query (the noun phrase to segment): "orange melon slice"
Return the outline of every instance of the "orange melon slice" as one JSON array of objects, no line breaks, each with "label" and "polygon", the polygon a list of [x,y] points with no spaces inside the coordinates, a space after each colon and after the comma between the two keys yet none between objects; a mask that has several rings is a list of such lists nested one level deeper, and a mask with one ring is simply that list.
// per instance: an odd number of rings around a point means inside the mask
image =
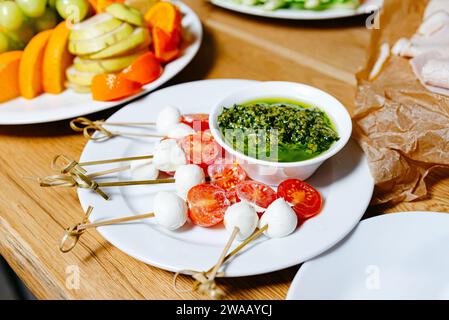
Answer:
[{"label": "orange melon slice", "polygon": [[23,52],[21,51],[11,51],[0,54],[0,79],[2,79],[0,82],[0,103],[15,98],[20,95],[19,80],[19,68],[20,62]]},{"label": "orange melon slice", "polygon": [[72,64],[73,56],[69,53],[67,45],[70,30],[64,20],[54,29],[48,40],[43,59],[43,87],[45,92],[54,94],[58,94],[65,90],[66,69]]},{"label": "orange melon slice", "polygon": [[44,54],[47,43],[52,33],[52,30],[46,30],[35,35],[28,44],[24,50],[19,69],[19,78],[20,92],[23,97],[27,99],[31,99],[39,95],[43,92],[43,79],[42,74]]},{"label": "orange melon slice", "polygon": [[157,27],[161,29],[165,32],[169,34],[175,32],[182,32],[182,27],[181,23],[182,17],[180,11],[173,3],[162,1],[157,3],[153,6],[145,13],[144,18],[149,27]]}]

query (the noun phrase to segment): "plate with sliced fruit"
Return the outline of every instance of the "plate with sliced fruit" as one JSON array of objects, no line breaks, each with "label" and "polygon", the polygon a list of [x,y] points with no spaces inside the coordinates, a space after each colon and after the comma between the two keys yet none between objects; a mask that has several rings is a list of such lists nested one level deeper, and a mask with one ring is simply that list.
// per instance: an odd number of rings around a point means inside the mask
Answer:
[{"label": "plate with sliced fruit", "polygon": [[[22,1],[8,1],[0,2],[0,53],[0,76],[5,79],[0,85],[0,124],[8,125],[41,123],[67,119],[99,111],[120,105],[157,88],[179,73],[193,58],[199,49],[202,39],[202,27],[198,16],[187,6],[181,2],[127,0],[127,4],[117,1],[60,0],[47,2],[42,0]],[[31,18],[29,11],[23,10],[33,4],[43,2],[43,13],[33,11],[35,18]]]},{"label": "plate with sliced fruit", "polygon": [[[373,180],[370,174],[367,161],[360,148],[345,137],[345,118],[338,118],[338,111],[329,112],[329,121],[323,121],[327,110],[340,109],[337,100],[319,100],[328,95],[316,89],[298,84],[296,92],[286,83],[263,83],[246,80],[228,80],[222,79],[191,82],[162,89],[134,102],[118,111],[101,125],[108,130],[127,123],[130,128],[120,129],[123,134],[102,137],[96,133],[86,146],[77,165],[84,172],[83,179],[92,178],[96,183],[77,182],[80,202],[84,210],[93,207],[89,218],[100,233],[112,244],[129,255],[148,264],[170,271],[181,272],[188,270],[206,271],[216,262],[231,234],[235,239],[229,249],[237,251],[224,266],[222,276],[245,276],[265,273],[293,266],[311,258],[332,247],[354,228],[367,208],[373,192]],[[211,127],[209,116],[223,99],[247,87],[257,91],[255,86],[261,86],[261,99],[267,94],[275,95],[276,99],[282,98],[281,91],[271,90],[284,88],[290,96],[288,106],[276,100],[274,105],[257,103],[255,108],[289,108],[287,114],[303,119],[295,123],[297,135],[309,126],[299,127],[308,120],[319,124],[307,139],[334,131],[334,140],[343,140],[341,150],[334,150],[332,144],[322,145],[321,154],[329,157],[306,181],[297,179],[296,171],[285,170],[285,176],[275,183],[263,182],[250,171],[245,171],[240,159],[227,152]],[[102,222],[123,217],[137,217],[149,213],[154,217],[132,222],[103,225]],[[317,98],[315,107],[294,106],[291,94],[295,94],[295,101],[301,100],[309,105]],[[311,148],[317,151],[316,142],[301,145],[306,149]],[[109,201],[98,195],[99,189],[107,194]],[[319,109],[323,102],[333,104],[327,108]],[[288,139],[296,134],[289,134],[281,139]],[[316,152],[316,160],[324,162]],[[102,160],[119,158],[114,162]],[[122,168],[117,172],[109,169]],[[253,123],[267,119],[263,117]],[[145,105],[153,106],[150,111]],[[232,110],[232,103],[226,111]]]}]

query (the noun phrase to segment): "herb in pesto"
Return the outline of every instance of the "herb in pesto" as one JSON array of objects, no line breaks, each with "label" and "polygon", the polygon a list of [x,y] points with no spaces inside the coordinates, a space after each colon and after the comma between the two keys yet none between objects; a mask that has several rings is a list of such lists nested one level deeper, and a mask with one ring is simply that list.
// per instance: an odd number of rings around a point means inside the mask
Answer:
[{"label": "herb in pesto", "polygon": [[218,125],[227,143],[236,150],[254,158],[279,162],[290,162],[306,160],[315,157],[329,149],[333,143],[339,139],[338,135],[326,113],[315,107],[305,107],[298,104],[279,102],[274,103],[268,102],[254,102],[241,105],[237,104],[228,108],[224,108],[218,119]]}]

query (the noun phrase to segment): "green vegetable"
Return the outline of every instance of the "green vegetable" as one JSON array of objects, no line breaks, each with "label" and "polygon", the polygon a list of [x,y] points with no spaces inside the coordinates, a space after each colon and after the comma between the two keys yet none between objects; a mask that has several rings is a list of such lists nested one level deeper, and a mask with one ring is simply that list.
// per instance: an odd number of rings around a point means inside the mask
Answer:
[{"label": "green vegetable", "polygon": [[315,157],[329,149],[333,143],[339,139],[338,135],[326,113],[315,107],[306,106],[302,104],[284,101],[279,103],[274,100],[263,100],[240,105],[235,105],[229,108],[224,108],[218,119],[218,125],[227,143],[236,150],[254,158],[277,162],[290,162],[306,160]]},{"label": "green vegetable", "polygon": [[281,8],[291,9],[308,10],[324,10],[337,8],[346,9],[355,9],[360,6],[360,0],[233,0],[234,2],[245,5],[252,6],[258,6],[262,7],[267,10],[275,10]]}]

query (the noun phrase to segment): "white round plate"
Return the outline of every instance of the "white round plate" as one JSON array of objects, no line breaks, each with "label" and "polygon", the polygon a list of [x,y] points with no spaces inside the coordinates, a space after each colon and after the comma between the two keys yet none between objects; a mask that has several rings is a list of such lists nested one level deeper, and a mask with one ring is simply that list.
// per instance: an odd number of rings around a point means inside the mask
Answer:
[{"label": "white round plate", "polygon": [[239,4],[232,0],[211,0],[211,2],[217,6],[242,13],[259,16],[283,19],[306,20],[318,20],[342,18],[377,12],[383,6],[383,0],[367,0],[358,8],[354,10],[352,9],[333,9],[318,11],[308,10],[288,9],[266,10],[259,6],[251,6]]},{"label": "white round plate", "polygon": [[[225,266],[226,276],[245,276],[265,273],[293,266],[313,257],[333,246],[356,226],[366,209],[372,196],[373,182],[366,159],[357,145],[353,141],[337,155],[325,163],[309,181],[314,186],[321,192],[325,200],[322,213],[315,218],[308,221],[291,235],[281,239],[270,239],[261,237]],[[175,231],[168,231],[161,228],[149,219],[144,222],[108,226],[98,228],[99,232],[112,244],[129,255],[148,264],[170,271],[190,270],[207,270],[215,263],[229,236],[222,225],[211,228],[204,228],[187,223],[182,229]],[[139,121],[154,121],[159,110],[166,105],[174,105],[181,109],[182,113],[207,113],[221,99],[236,90],[255,83],[247,80],[206,80],[177,85],[160,90],[119,110],[108,121],[132,122]],[[95,206],[90,220],[95,221],[144,213],[151,212],[154,193],[160,190],[175,190],[172,184],[147,186],[116,187],[105,189],[112,199],[107,202],[90,190],[80,189],[78,193],[82,207],[85,211],[89,205]],[[151,154],[155,139],[117,137],[105,142],[89,141],[82,154],[80,161],[84,161]],[[130,180],[128,172],[111,179]],[[97,170],[111,168],[111,164],[90,169]],[[133,129],[141,132],[149,129]]]},{"label": "white round plate", "polygon": [[110,102],[95,101],[91,98],[91,94],[80,94],[68,89],[59,95],[43,94],[33,99],[29,100],[20,97],[0,104],[0,125],[13,125],[43,123],[67,119],[100,111],[120,105],[156,89],[171,79],[186,67],[191,61],[199,50],[202,39],[202,26],[198,16],[186,5],[178,1],[173,2],[179,6],[184,15],[182,23],[191,42],[184,48],[181,57],[166,65],[162,74],[158,79],[151,83],[144,86],[142,91],[135,95],[118,101]]},{"label": "white round plate", "polygon": [[449,241],[449,214],[430,212],[404,212],[379,216],[361,222],[358,226],[346,239],[329,251],[318,257],[302,265],[292,284],[288,293],[287,299],[303,300],[308,299],[348,299],[368,299],[372,300],[385,299],[405,299],[409,300],[422,299],[449,299],[449,258],[447,245]]}]

